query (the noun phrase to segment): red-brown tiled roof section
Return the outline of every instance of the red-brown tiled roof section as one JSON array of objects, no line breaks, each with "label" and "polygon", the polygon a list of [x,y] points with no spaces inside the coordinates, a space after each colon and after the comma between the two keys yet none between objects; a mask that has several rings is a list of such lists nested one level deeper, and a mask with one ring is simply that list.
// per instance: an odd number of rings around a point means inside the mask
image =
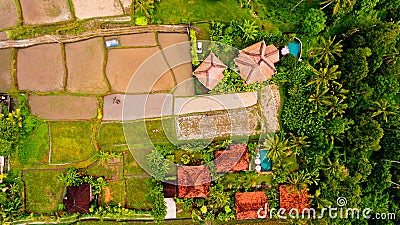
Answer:
[{"label": "red-brown tiled roof section", "polygon": [[199,66],[194,72],[194,74],[203,85],[210,90],[214,89],[218,84],[224,77],[223,71],[227,68],[227,67],[222,61],[217,58],[214,53],[210,53],[210,54]]},{"label": "red-brown tiled roof section", "polygon": [[274,45],[270,45],[266,46],[265,42],[262,41],[247,47],[240,52],[239,57],[234,60],[240,71],[240,76],[245,80],[247,84],[264,81],[270,79],[277,72],[274,63],[279,62],[279,51]]},{"label": "red-brown tiled roof section", "polygon": [[83,184],[79,186],[71,186],[67,187],[67,197],[63,200],[63,204],[64,204],[68,213],[77,213],[75,212],[84,213],[89,213],[90,204],[93,199],[91,191],[91,188],[89,184]]},{"label": "red-brown tiled roof section", "polygon": [[287,212],[292,209],[297,209],[300,213],[304,208],[308,208],[310,207],[309,202],[309,196],[308,191],[304,190],[300,191],[291,190],[289,186],[282,185],[279,187],[280,193],[280,208],[284,208],[288,211]]},{"label": "red-brown tiled roof section", "polygon": [[215,159],[216,171],[219,172],[241,171],[248,170],[249,166],[249,158],[247,146],[244,144],[232,144],[234,145],[230,145],[229,150],[225,150],[215,151]]},{"label": "red-brown tiled roof section", "polygon": [[258,213],[259,209],[264,208],[265,208],[266,204],[268,201],[264,192],[258,191],[260,192],[235,193],[235,202],[236,216],[237,220],[252,219],[257,219],[258,217]]},{"label": "red-brown tiled roof section", "polygon": [[204,198],[208,197],[209,193],[210,181],[211,181],[209,168],[205,164],[200,166],[178,166],[178,198]]}]

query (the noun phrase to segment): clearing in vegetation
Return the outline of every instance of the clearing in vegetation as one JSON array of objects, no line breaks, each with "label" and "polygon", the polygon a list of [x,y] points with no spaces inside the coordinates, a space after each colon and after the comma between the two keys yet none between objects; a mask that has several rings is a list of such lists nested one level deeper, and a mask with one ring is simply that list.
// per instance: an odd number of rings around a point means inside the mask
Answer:
[{"label": "clearing in vegetation", "polygon": [[111,16],[120,15],[124,13],[122,7],[119,2],[120,1],[110,0],[72,0],[73,6],[74,6],[75,14],[78,19],[85,19],[95,17],[100,17]]},{"label": "clearing in vegetation", "polygon": [[50,163],[55,164],[69,163],[82,161],[88,158],[94,152],[94,148],[91,137],[92,133],[92,124],[89,122],[50,122],[51,148],[51,154]]},{"label": "clearing in vegetation", "polygon": [[47,0],[45,1],[41,0],[37,1],[27,0],[20,0],[23,16],[24,21],[25,25],[33,25],[53,23],[65,21],[72,19],[71,12],[69,7],[68,0]]},{"label": "clearing in vegetation", "polygon": [[97,116],[97,98],[93,97],[75,96],[49,96],[29,95],[29,103],[32,114],[42,119],[49,120],[81,120],[92,119]]},{"label": "clearing in vegetation", "polygon": [[12,49],[0,49],[0,92],[5,92],[9,91],[12,87],[11,67],[12,55]]},{"label": "clearing in vegetation", "polygon": [[4,0],[0,1],[0,28],[5,28],[12,27],[18,24],[18,13],[15,5],[15,1],[13,0]]},{"label": "clearing in vegetation", "polygon": [[62,203],[63,184],[59,181],[57,177],[61,171],[55,170],[52,171],[48,170],[36,170],[34,171],[26,171],[23,175],[23,179],[26,185],[26,208],[29,212],[42,213],[52,213],[57,210],[58,204]]},{"label": "clearing in vegetation", "polygon": [[59,44],[44,44],[21,49],[18,49],[17,66],[17,77],[19,90],[37,92],[48,92],[63,91],[63,85],[66,74],[63,59],[61,47]]},{"label": "clearing in vegetation", "polygon": [[66,57],[68,72],[67,91],[72,93],[93,94],[104,94],[108,89],[103,72],[104,51],[103,46],[103,38],[94,38],[88,40],[67,44],[65,45]]}]

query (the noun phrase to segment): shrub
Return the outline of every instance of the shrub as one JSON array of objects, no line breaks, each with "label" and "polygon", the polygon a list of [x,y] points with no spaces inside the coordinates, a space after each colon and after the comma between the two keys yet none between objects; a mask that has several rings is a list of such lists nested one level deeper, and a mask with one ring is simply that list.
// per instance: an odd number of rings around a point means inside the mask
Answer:
[{"label": "shrub", "polygon": [[303,31],[311,36],[316,35],[322,31],[323,31],[325,27],[325,23],[327,18],[322,10],[312,9],[310,9],[307,13],[304,20],[302,25],[303,29]]},{"label": "shrub", "polygon": [[141,17],[136,17],[135,20],[135,24],[140,26],[144,26],[148,25],[148,22],[146,17],[144,16],[139,16]]}]

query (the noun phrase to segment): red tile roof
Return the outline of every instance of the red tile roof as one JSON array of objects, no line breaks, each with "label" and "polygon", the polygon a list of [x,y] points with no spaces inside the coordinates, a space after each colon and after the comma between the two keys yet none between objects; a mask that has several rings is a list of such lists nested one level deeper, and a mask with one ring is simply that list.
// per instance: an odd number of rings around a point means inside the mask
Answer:
[{"label": "red tile roof", "polygon": [[210,90],[214,89],[223,78],[224,76],[223,71],[228,67],[213,54],[215,53],[210,53],[210,54],[199,66],[194,72],[194,74],[203,85]]},{"label": "red tile roof", "polygon": [[232,144],[234,145],[230,145],[229,150],[225,150],[215,151],[214,153],[215,157],[216,171],[220,172],[239,171],[248,170],[249,166],[249,158],[247,146],[244,144]]},{"label": "red tile roof", "polygon": [[63,205],[64,203],[67,212],[70,213],[77,213],[75,212],[84,213],[89,213],[90,204],[93,199],[92,193],[91,192],[91,188],[89,184],[83,184],[79,186],[68,186],[67,189],[67,196],[63,201]]},{"label": "red tile roof", "polygon": [[259,209],[264,208],[265,208],[266,203],[268,203],[267,197],[266,196],[264,192],[258,191],[260,192],[235,193],[235,202],[236,216],[237,220],[251,219],[255,219],[259,218],[257,213]]},{"label": "red tile roof", "polygon": [[308,191],[304,190],[299,193],[300,192],[292,191],[290,190],[290,186],[281,185],[279,188],[280,192],[280,208],[284,208],[288,211],[287,212],[291,209],[297,209],[300,213],[304,208],[308,208],[310,207],[309,202],[309,196]]},{"label": "red tile roof", "polygon": [[178,198],[204,198],[208,197],[209,193],[209,189],[211,180],[210,173],[208,166],[204,165],[198,166],[183,166],[179,165],[178,168]]},{"label": "red tile roof", "polygon": [[245,80],[247,84],[264,81],[270,79],[277,72],[274,63],[279,62],[279,51],[274,45],[270,45],[266,46],[265,42],[261,41],[243,49],[240,53],[238,58],[234,59],[234,60],[240,71],[240,76]]}]

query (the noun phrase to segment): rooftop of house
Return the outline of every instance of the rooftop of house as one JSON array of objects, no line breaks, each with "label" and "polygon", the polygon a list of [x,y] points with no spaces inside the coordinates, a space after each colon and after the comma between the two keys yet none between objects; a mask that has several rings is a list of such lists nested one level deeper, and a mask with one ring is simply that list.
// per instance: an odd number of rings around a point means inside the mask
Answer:
[{"label": "rooftop of house", "polygon": [[256,82],[261,82],[270,79],[277,72],[274,63],[279,62],[279,50],[273,45],[266,45],[264,41],[260,41],[240,51],[239,57],[234,60],[240,71],[240,76],[249,84]]},{"label": "rooftop of house", "polygon": [[309,202],[309,196],[308,191],[304,190],[300,191],[292,190],[291,191],[290,186],[281,185],[280,187],[279,185],[280,197],[280,208],[284,208],[288,211],[291,209],[297,209],[300,213],[304,208],[308,208],[310,207]]},{"label": "rooftop of house", "polygon": [[195,166],[187,166],[180,165],[178,168],[178,198],[204,198],[208,197],[209,193],[209,189],[211,180],[209,168],[207,165]]},{"label": "rooftop of house", "polygon": [[248,149],[246,145],[244,144],[232,144],[234,145],[230,145],[228,150],[227,150],[214,151],[215,157],[216,172],[220,172],[241,171],[248,170],[249,166],[249,160]]},{"label": "rooftop of house", "polygon": [[67,189],[67,195],[64,199],[63,202],[68,213],[77,213],[75,212],[84,213],[89,213],[90,204],[93,199],[93,198],[91,190],[91,186],[88,184],[83,184],[79,186],[68,186]]},{"label": "rooftop of house", "polygon": [[257,219],[258,217],[258,213],[259,209],[264,208],[268,202],[267,198],[264,192],[260,191],[256,192],[236,193],[235,196],[235,202],[236,216],[237,220],[252,219]]},{"label": "rooftop of house", "polygon": [[227,67],[222,61],[217,58],[214,53],[210,53],[210,54],[199,66],[194,72],[194,74],[198,79],[206,88],[210,90],[214,89],[223,78],[224,76],[223,72]]}]

